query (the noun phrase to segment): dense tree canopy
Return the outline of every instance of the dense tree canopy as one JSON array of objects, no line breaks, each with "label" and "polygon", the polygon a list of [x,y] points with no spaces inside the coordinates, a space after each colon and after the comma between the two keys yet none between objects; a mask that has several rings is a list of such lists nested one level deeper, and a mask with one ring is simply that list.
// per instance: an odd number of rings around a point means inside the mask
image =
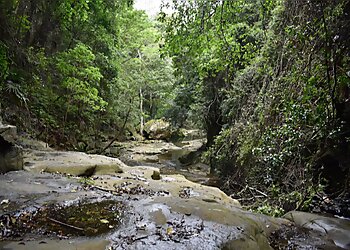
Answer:
[{"label": "dense tree canopy", "polygon": [[[160,36],[159,24],[149,20],[145,13],[133,9],[132,0],[94,1],[83,0],[75,1],[58,0],[50,1],[24,1],[1,1],[1,42],[0,47],[1,59],[1,92],[3,97],[1,101],[2,115],[19,126],[39,133],[42,139],[49,140],[51,145],[77,147],[79,141],[85,142],[90,135],[98,136],[103,128],[114,133],[119,130],[118,136],[122,138],[126,130],[138,126],[141,118],[148,119],[161,117],[165,111],[167,96],[173,80],[171,64],[169,60],[160,58],[158,47],[158,40]],[[139,102],[144,102],[143,111],[139,107]]]},{"label": "dense tree canopy", "polygon": [[[242,190],[248,185],[275,195],[279,208],[288,209],[307,207],[311,197],[326,183],[333,187],[332,191],[341,192],[349,188],[346,178],[338,178],[334,175],[345,176],[350,172],[347,162],[341,155],[348,154],[349,116],[348,110],[349,104],[349,19],[350,5],[349,1],[293,1],[289,0],[279,1],[270,0],[212,1],[201,0],[187,1],[173,0],[175,12],[169,17],[161,14],[160,19],[167,24],[164,53],[173,57],[180,88],[185,89],[195,88],[194,95],[202,94],[190,100],[198,105],[194,105],[178,100],[178,105],[189,109],[198,108],[207,132],[208,145],[207,157],[213,172],[218,172],[225,181],[227,190]],[[267,205],[266,210],[280,212]]]}]

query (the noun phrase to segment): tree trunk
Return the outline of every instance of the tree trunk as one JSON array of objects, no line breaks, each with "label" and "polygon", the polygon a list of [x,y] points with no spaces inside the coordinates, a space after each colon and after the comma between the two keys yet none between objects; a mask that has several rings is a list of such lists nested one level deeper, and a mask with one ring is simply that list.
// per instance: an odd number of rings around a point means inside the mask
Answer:
[{"label": "tree trunk", "polygon": [[[144,123],[143,108],[143,93],[141,85],[139,89],[140,103],[140,135],[143,136],[144,127]],[[138,55],[141,61],[141,68],[142,66],[142,55],[139,49],[138,50]],[[142,71],[142,68],[141,69]]]},{"label": "tree trunk", "polygon": [[143,109],[143,94],[141,86],[139,90],[140,100],[140,132],[141,136],[143,136],[144,124]]},{"label": "tree trunk", "polygon": [[205,88],[207,103],[207,110],[205,119],[207,136],[207,142],[206,147],[208,148],[214,144],[215,137],[219,134],[222,128],[223,123],[222,119],[223,119],[220,108],[221,103],[223,98],[221,93],[220,93],[222,89],[225,85],[225,81],[222,74],[218,74],[214,76],[210,76],[205,79]]}]

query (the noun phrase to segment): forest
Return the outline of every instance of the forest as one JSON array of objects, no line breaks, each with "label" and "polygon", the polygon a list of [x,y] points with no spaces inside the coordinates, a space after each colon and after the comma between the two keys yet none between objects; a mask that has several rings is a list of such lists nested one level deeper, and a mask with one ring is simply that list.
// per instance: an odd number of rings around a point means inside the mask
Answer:
[{"label": "forest", "polygon": [[[206,144],[201,153],[202,160],[210,166],[210,174],[218,179],[218,187],[226,193],[242,197],[242,203],[255,211],[276,216],[292,210],[315,211],[315,201],[350,201],[350,0],[173,0],[162,8],[171,8],[173,12],[160,11],[156,18],[149,18],[144,11],[135,10],[133,0],[0,0],[0,121],[17,126],[21,133],[40,140],[57,149],[87,151],[92,143],[97,147],[103,141],[125,141],[142,139],[144,123],[152,120],[163,119],[171,124],[173,132],[181,138],[181,129],[200,129],[206,132]],[[260,198],[243,200],[256,190],[260,193]],[[348,204],[342,214],[350,216]]]}]

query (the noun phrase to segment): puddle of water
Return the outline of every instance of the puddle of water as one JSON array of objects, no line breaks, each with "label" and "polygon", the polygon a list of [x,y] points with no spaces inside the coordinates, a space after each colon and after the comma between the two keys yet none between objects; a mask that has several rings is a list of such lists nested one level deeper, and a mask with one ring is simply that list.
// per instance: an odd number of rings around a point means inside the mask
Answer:
[{"label": "puddle of water", "polygon": [[107,200],[105,201],[90,203],[82,203],[69,206],[52,205],[40,207],[39,209],[32,211],[23,211],[12,216],[8,215],[4,215],[0,216],[0,227],[1,235],[0,240],[17,238],[25,236],[27,234],[67,237],[76,236],[95,236],[107,233],[121,224],[122,219],[125,209],[124,203],[116,201]]}]

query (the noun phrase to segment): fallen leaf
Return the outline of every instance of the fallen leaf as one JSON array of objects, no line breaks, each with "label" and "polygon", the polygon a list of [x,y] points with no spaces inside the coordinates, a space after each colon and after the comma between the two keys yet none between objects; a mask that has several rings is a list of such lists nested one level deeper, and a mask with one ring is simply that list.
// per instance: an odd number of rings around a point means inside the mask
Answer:
[{"label": "fallen leaf", "polygon": [[168,227],[166,230],[166,233],[169,235],[173,233],[174,231],[172,227]]},{"label": "fallen leaf", "polygon": [[14,224],[17,222],[17,218],[13,217],[11,217],[11,223]]},{"label": "fallen leaf", "polygon": [[100,222],[106,224],[110,223],[109,222],[109,221],[105,219],[101,219]]}]

